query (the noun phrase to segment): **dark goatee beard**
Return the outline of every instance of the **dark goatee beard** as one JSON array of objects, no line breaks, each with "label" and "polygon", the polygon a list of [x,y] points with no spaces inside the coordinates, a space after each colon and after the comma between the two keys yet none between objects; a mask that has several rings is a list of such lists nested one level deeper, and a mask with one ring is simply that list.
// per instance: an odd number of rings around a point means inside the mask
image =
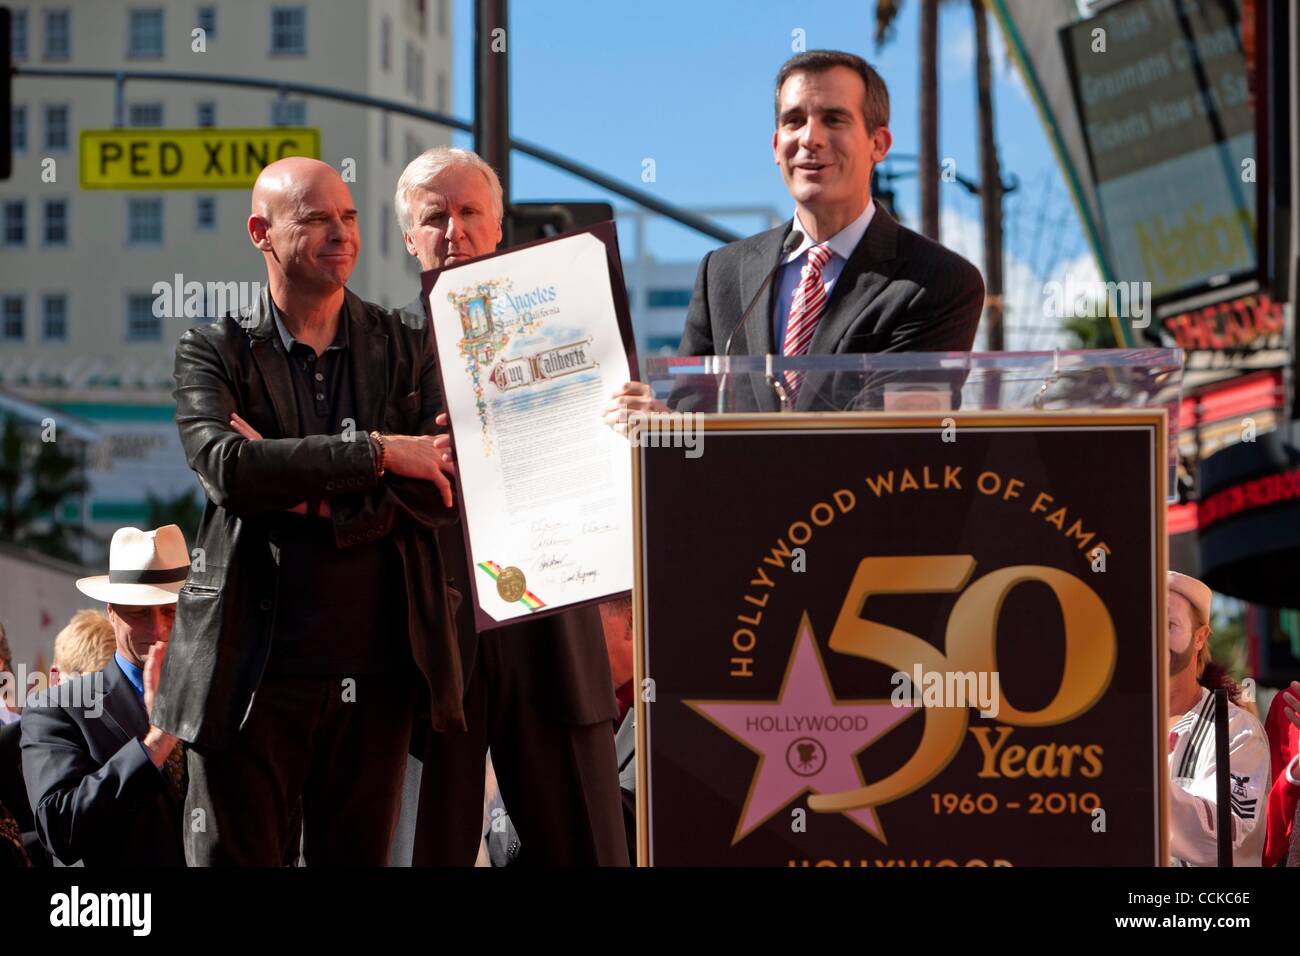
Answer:
[{"label": "dark goatee beard", "polygon": [[1169,652],[1169,672],[1171,676],[1178,675],[1193,663],[1195,656],[1195,645],[1193,641],[1185,651],[1180,653],[1171,649]]}]

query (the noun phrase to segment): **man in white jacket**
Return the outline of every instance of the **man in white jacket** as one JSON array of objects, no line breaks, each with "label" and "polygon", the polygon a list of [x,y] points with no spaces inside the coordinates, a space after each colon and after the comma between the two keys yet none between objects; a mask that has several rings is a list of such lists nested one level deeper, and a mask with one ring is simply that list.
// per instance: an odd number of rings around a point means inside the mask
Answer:
[{"label": "man in white jacket", "polygon": [[1264,814],[1269,787],[1270,759],[1267,738],[1259,720],[1232,700],[1240,694],[1223,669],[1211,661],[1208,647],[1211,591],[1203,582],[1177,572],[1169,572],[1169,695],[1170,723],[1168,765],[1172,783],[1170,791],[1170,838],[1172,866],[1213,866],[1217,864],[1217,803],[1214,686],[1229,689],[1228,718],[1232,841],[1234,866],[1260,866],[1265,837]]}]

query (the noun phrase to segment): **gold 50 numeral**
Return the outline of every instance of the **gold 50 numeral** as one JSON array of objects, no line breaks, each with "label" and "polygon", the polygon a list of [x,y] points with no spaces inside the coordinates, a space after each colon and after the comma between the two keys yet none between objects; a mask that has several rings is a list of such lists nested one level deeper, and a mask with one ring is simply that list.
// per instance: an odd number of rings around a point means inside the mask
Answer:
[{"label": "gold 50 numeral", "polygon": [[[996,649],[997,624],[1002,605],[1015,586],[1032,581],[1047,585],[1058,600],[1064,621],[1066,661],[1054,698],[1038,711],[1023,711],[1011,705],[999,680],[998,720],[1011,726],[1042,727],[1068,722],[1093,707],[1110,684],[1116,660],[1116,637],[1113,622],[1101,598],[1083,580],[1060,569],[1037,565],[1019,565],[996,570],[967,585],[976,563],[972,555],[870,557],[860,561],[829,640],[831,650],[873,660],[910,675],[918,663],[925,672],[997,672]],[[947,766],[963,743],[969,716],[968,707],[933,707],[923,709],[925,723],[921,743],[906,764],[881,780],[855,790],[809,796],[807,805],[819,812],[841,812],[891,802],[925,785]],[[866,602],[874,595],[959,593],[947,623],[941,650],[917,635],[863,617]]]}]

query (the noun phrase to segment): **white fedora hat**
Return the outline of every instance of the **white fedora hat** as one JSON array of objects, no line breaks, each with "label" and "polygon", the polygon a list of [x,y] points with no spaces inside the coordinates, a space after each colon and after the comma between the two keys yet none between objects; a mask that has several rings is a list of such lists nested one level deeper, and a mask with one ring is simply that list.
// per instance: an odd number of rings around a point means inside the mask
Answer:
[{"label": "white fedora hat", "polygon": [[173,524],[149,532],[130,527],[117,529],[110,544],[109,574],[79,578],[75,584],[82,593],[105,603],[141,606],[174,603],[190,569],[189,552],[181,529]]}]

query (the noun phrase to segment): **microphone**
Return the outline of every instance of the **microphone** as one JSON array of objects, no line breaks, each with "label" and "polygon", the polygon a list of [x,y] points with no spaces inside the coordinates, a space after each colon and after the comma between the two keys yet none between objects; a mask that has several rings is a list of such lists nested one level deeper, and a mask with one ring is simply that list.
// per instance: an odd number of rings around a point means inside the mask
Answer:
[{"label": "microphone", "polygon": [[722,356],[729,357],[735,338],[743,329],[760,298],[777,273],[785,263],[784,260],[798,248],[804,240],[804,234],[797,229],[792,229],[782,244],[778,263],[769,273],[743,312],[740,320],[728,339]]},{"label": "microphone", "polygon": [[[778,263],[769,272],[753,297],[744,310],[738,323],[729,336],[722,357],[726,359],[730,356],[736,337],[744,328],[760,299],[778,272],[785,263],[785,259],[797,249],[804,241],[804,234],[797,229],[792,229],[782,244]],[[717,397],[717,412],[721,413],[725,411],[725,392],[731,372],[723,372],[719,385]]]}]

